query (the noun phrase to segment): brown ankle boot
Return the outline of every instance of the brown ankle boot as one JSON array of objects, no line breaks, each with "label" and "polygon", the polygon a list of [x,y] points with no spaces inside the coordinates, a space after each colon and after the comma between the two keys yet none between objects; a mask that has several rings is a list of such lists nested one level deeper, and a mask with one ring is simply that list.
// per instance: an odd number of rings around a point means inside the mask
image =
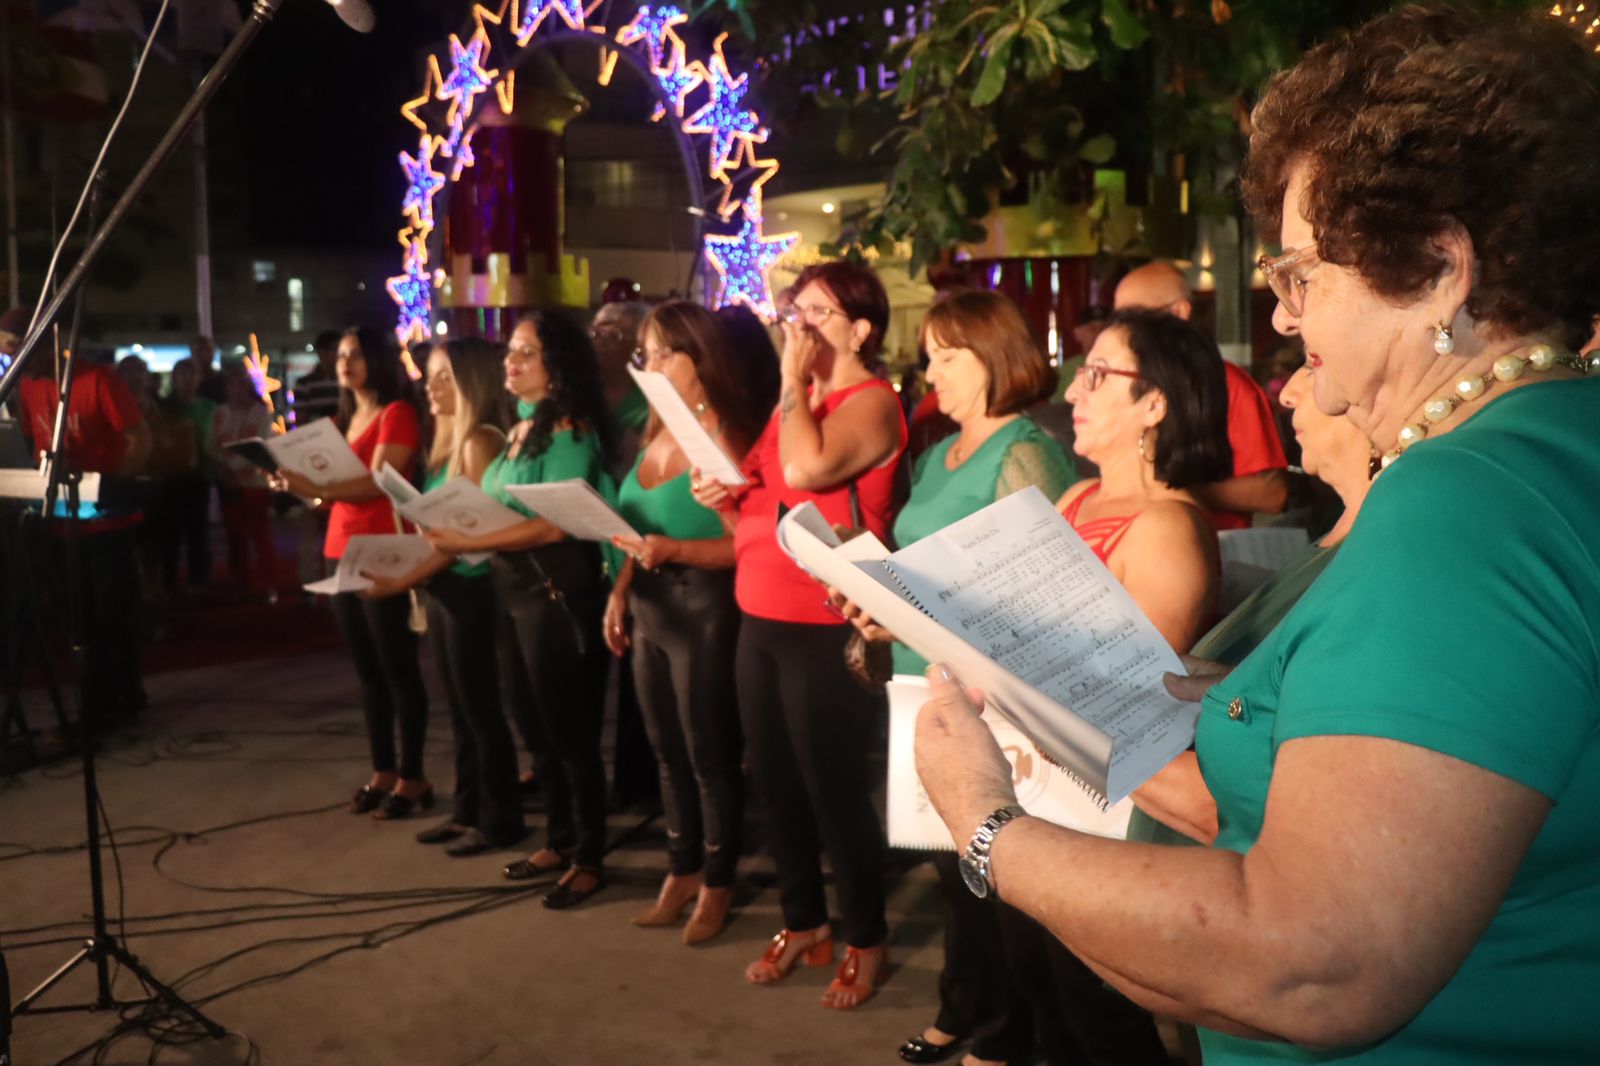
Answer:
[{"label": "brown ankle boot", "polygon": [[686,945],[696,945],[712,939],[722,932],[727,923],[732,888],[715,888],[701,887],[695,909],[684,930],[683,940]]}]

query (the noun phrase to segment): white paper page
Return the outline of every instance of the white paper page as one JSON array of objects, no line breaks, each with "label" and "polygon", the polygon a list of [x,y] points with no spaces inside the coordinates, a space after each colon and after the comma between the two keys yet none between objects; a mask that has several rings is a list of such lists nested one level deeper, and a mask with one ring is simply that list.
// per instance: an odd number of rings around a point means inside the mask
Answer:
[{"label": "white paper page", "polygon": [[[890,708],[890,732],[887,797],[887,819],[890,844],[895,847],[953,851],[965,847],[966,841],[956,842],[935,811],[916,772],[914,753],[915,725],[918,714],[929,697],[929,686],[923,678],[897,674],[887,685]],[[1073,780],[1045,761],[1021,732],[998,715],[986,714],[984,719],[1012,766],[1012,782],[1021,805],[1031,814],[1064,827],[1109,838],[1125,839],[1133,804],[1129,798],[1103,811]]]},{"label": "white paper page", "polygon": [[396,579],[406,577],[433,553],[423,536],[412,534],[364,535],[351,536],[332,577],[304,585],[307,591],[323,594],[358,591],[370,587],[371,582],[360,575],[370,573],[381,577]]},{"label": "white paper page", "polygon": [[1264,528],[1224,531],[1218,535],[1222,570],[1221,611],[1229,613],[1278,571],[1305,553],[1309,545],[1308,535],[1303,529],[1271,527]]},{"label": "white paper page", "polygon": [[374,480],[378,488],[386,495],[397,510],[420,497],[423,494],[389,463],[385,462],[380,470],[375,473]]},{"label": "white paper page", "polygon": [[702,476],[729,486],[743,485],[747,480],[734,461],[705,429],[664,373],[641,371],[629,366],[629,372],[652,408],[688,458],[692,467],[698,468]]},{"label": "white paper page", "polygon": [[356,479],[369,472],[332,419],[323,418],[280,436],[268,437],[263,441],[280,466],[300,474],[318,486]]},{"label": "white paper page", "polygon": [[1110,737],[1115,745],[1106,788],[1114,803],[1192,744],[1198,707],[1170,696],[1162,680],[1164,672],[1184,673],[1180,660],[1128,593],[1039,490],[1031,485],[893,555],[889,564],[912,597],[939,620],[1001,666]]},{"label": "white paper page", "polygon": [[[400,515],[425,529],[444,529],[471,536],[495,532],[526,520],[524,516],[490,497],[468,478],[456,477],[435,489],[395,508]],[[463,553],[459,559],[469,565],[477,565],[493,553]]]},{"label": "white paper page", "polygon": [[537,514],[556,525],[571,538],[609,543],[614,535],[637,540],[643,538],[589,482],[580,478],[535,484],[507,486],[507,491]]}]

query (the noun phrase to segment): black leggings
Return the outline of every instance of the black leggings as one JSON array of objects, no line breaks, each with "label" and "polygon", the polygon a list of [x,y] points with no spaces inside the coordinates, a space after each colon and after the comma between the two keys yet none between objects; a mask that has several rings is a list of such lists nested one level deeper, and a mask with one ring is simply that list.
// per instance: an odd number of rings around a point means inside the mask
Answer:
[{"label": "black leggings", "polygon": [[606,778],[601,752],[606,653],[600,638],[604,598],[598,551],[593,544],[562,542],[531,552],[499,553],[490,564],[496,599],[496,632],[502,688],[532,751],[545,802],[549,847],[584,867],[600,868],[606,849]]},{"label": "black leggings", "polygon": [[[418,659],[417,638],[408,625],[410,601],[408,596],[394,596],[378,600],[366,600],[353,593],[342,593],[332,597],[335,618],[353,658],[360,684],[373,770],[378,773],[396,773],[405,780],[423,779],[423,758],[428,712],[428,701]],[[401,750],[396,764],[395,729],[398,720]]]},{"label": "black leggings", "polygon": [[435,576],[425,588],[430,641],[449,704],[456,751],[455,823],[475,827],[494,844],[505,845],[522,838],[526,832],[520,801],[516,753],[501,703],[495,644],[488,636],[495,628],[494,594],[487,576],[466,576],[447,571]]},{"label": "black leggings", "polygon": [[1034,1043],[1033,1023],[1028,999],[1014,978],[1006,956],[1000,920],[1001,905],[992,900],[982,900],[973,895],[960,873],[955,852],[941,852],[932,859],[948,909],[944,937],[944,962],[939,978],[939,1011],[934,1025],[945,1034],[972,1038],[971,1053],[975,1058],[991,1061],[1023,1061]]},{"label": "black leggings", "polygon": [[886,837],[871,798],[875,782],[873,754],[882,750],[885,698],[868,693],[851,676],[842,657],[850,626],[776,622],[745,614],[741,622],[736,663],[738,699],[748,747],[751,772],[764,809],[765,837],[776,864],[781,907],[786,928],[806,931],[829,923],[820,854],[826,848],[841,909],[841,930],[848,945],[860,948],[876,947],[886,939],[885,896]]},{"label": "black leggings", "polygon": [[732,885],[738,860],[743,812],[742,741],[734,682],[734,655],[740,619],[734,596],[732,571],[669,566],[653,573],[637,568],[630,592],[634,676],[644,723],[658,761],[671,872],[680,876],[703,872],[704,884],[715,889]]}]

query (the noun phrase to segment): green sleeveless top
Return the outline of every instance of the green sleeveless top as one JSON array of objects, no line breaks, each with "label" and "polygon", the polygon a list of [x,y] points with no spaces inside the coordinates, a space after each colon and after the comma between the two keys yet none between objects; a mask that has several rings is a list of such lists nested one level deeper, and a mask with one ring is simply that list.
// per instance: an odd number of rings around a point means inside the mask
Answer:
[{"label": "green sleeveless top", "polygon": [[[916,462],[910,494],[893,527],[895,544],[903,548],[1028,485],[1036,485],[1053,503],[1075,479],[1074,467],[1058,444],[1026,416],[1017,418],[998,429],[955,469],[947,469],[946,459],[957,438],[953,435],[928,449]],[[928,664],[925,659],[898,641],[893,646],[894,673],[922,675]]]},{"label": "green sleeveless top", "polygon": [[[599,438],[592,431],[577,435],[571,428],[552,432],[549,445],[537,455],[529,455],[525,449],[514,458],[509,458],[510,444],[490,463],[483,476],[481,487],[488,495],[516,511],[529,517],[538,517],[506,490],[508,486],[576,479],[586,480],[608,501],[616,501],[616,484],[606,468]],[[619,553],[607,543],[601,546],[601,554],[610,576],[617,573]]]},{"label": "green sleeveless top", "polygon": [[639,481],[639,471],[643,458],[642,452],[623,481],[618,492],[618,511],[640,535],[656,534],[680,540],[708,540],[719,539],[729,535],[717,514],[695,501],[690,490],[690,471],[686,470],[678,476],[647,490]]},{"label": "green sleeveless top", "polygon": [[[448,569],[451,573],[468,577],[485,577],[489,571],[489,563],[487,559],[475,565],[458,560]],[[440,487],[449,480],[447,472],[448,464],[435,471],[430,472],[427,476],[423,488],[424,493],[430,492]]]}]

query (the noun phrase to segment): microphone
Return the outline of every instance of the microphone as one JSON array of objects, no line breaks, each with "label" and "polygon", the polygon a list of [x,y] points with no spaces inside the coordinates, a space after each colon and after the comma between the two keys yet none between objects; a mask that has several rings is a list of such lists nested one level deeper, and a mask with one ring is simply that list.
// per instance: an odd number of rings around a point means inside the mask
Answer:
[{"label": "microphone", "polygon": [[367,0],[325,0],[343,22],[352,29],[361,33],[370,33],[375,27],[375,17],[372,9]]}]

